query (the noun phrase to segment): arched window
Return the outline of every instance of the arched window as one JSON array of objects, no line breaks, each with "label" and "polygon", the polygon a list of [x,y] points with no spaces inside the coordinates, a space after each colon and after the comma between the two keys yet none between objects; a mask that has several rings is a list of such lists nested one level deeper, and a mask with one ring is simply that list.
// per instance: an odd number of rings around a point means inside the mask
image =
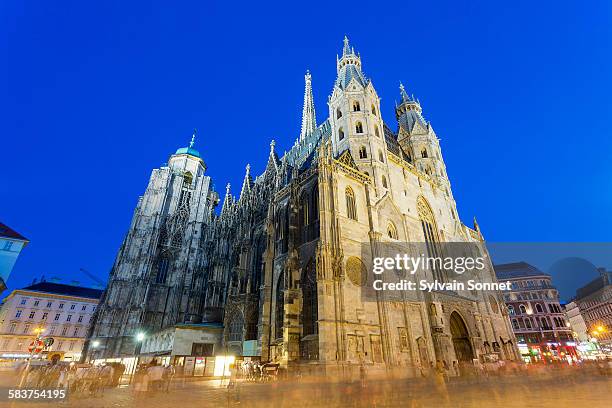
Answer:
[{"label": "arched window", "polygon": [[531,319],[527,318],[526,320],[525,318],[525,324],[526,328],[531,329],[532,327]]},{"label": "arched window", "polygon": [[349,187],[347,187],[345,191],[346,202],[347,212],[347,217],[354,220],[357,220],[357,215],[355,197],[353,190]]},{"label": "arched window", "polygon": [[379,156],[379,160],[380,162],[384,162],[384,156],[382,150],[379,149],[379,153],[378,151]]},{"label": "arched window", "polygon": [[[441,257],[441,249],[439,246],[439,240],[437,226],[433,212],[426,199],[420,196],[417,201],[417,210],[423,231],[426,248],[429,256],[434,258]],[[437,280],[441,282],[446,281],[446,273],[434,263],[434,275]]]},{"label": "arched window", "polygon": [[517,320],[513,319],[512,322],[513,327],[515,330],[519,330],[519,324]]},{"label": "arched window", "polygon": [[383,174],[382,179],[382,185],[384,188],[388,188],[387,181],[386,177]]},{"label": "arched window", "polygon": [[513,305],[508,305],[508,311],[510,315],[515,315],[515,310]]},{"label": "arched window", "polygon": [[363,133],[363,126],[361,122],[357,122],[356,125],[356,133],[360,134]]},{"label": "arched window", "polygon": [[427,158],[428,156],[427,150],[424,147],[421,152],[422,159],[423,158]]},{"label": "arched window", "polygon": [[375,135],[376,137],[380,137],[380,134],[378,126],[375,126]]},{"label": "arched window", "polygon": [[336,112],[337,116],[337,120],[338,119],[342,117],[342,113],[340,109],[338,108]]},{"label": "arched window", "polygon": [[360,111],[360,103],[358,101],[354,101],[353,104],[353,111]]},{"label": "arched window", "polygon": [[281,273],[277,281],[276,293],[275,298],[275,338],[283,338],[284,314],[284,274],[281,270]]},{"label": "arched window", "polygon": [[343,128],[339,128],[338,133],[338,138],[339,140],[343,140],[345,135],[344,134]]},{"label": "arched window", "polygon": [[193,178],[193,176],[191,172],[188,171],[184,173],[183,177],[184,181],[184,185],[191,186]]},{"label": "arched window", "polygon": [[519,304],[519,309],[521,314],[526,314],[526,309],[525,305],[521,304],[520,306]]},{"label": "arched window", "polygon": [[360,159],[364,159],[367,158],[367,152],[365,146],[361,146],[359,149],[359,157]]},{"label": "arched window", "polygon": [[536,309],[537,313],[543,313],[543,309],[541,304],[537,303],[536,305]]},{"label": "arched window", "polygon": [[397,230],[395,226],[391,221],[388,225],[387,229],[387,233],[389,238],[397,240],[398,239],[398,235]]},{"label": "arched window", "polygon": [[375,108],[374,104],[372,104],[371,107],[372,114],[375,116],[377,115],[376,106]]}]

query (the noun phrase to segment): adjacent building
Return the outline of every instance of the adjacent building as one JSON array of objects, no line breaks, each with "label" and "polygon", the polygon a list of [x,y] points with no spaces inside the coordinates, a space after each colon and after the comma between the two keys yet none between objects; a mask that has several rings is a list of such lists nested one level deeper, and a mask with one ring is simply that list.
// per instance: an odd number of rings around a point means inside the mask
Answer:
[{"label": "adjacent building", "polygon": [[608,271],[604,268],[598,268],[599,276],[585,286],[578,289],[574,301],[578,307],[580,314],[584,320],[588,334],[593,338],[603,347],[607,349],[612,349],[612,271]]},{"label": "adjacent building", "polygon": [[102,294],[102,290],[84,287],[51,282],[41,281],[24,288],[12,291],[4,300],[0,312],[0,358],[23,358],[29,356],[28,347],[40,332],[42,338],[52,337],[54,341],[51,347],[44,351],[46,355],[56,355],[63,360],[76,361],[80,359],[82,350],[100,298]]},{"label": "adjacent building", "polygon": [[6,288],[6,283],[19,255],[23,249],[29,242],[29,240],[17,232],[6,225],[0,222],[0,295]]},{"label": "adjacent building", "polygon": [[[222,354],[276,361],[285,367],[300,366],[332,373],[364,363],[380,369],[398,368],[410,373],[443,359],[451,367],[479,360],[511,360],[520,357],[501,293],[478,291],[434,291],[417,299],[388,301],[383,298],[365,301],[363,295],[372,282],[372,258],[390,245],[400,246],[405,253],[420,256],[409,242],[422,243],[432,257],[445,242],[485,245],[479,226],[467,227],[459,217],[438,136],[423,113],[422,104],[401,86],[394,109],[396,124],[385,123],[380,115],[384,108],[373,82],[363,71],[361,57],[345,38],[341,56],[336,58],[337,74],[323,122],[316,121],[311,73],[306,72],[302,126],[293,146],[280,156],[272,140],[264,172],[254,177],[248,164],[238,198],[227,187],[220,215],[212,211],[218,201],[199,152],[191,145],[172,154],[168,165],[154,171],[114,265],[91,340],[99,345],[96,356],[114,358],[136,353],[182,355],[190,359]],[[177,337],[187,328],[201,331],[200,340],[192,339],[191,349],[182,334],[179,354]],[[485,248],[486,264],[479,279],[496,282],[495,273]],[[431,270],[423,279],[451,281],[452,276]]]},{"label": "adjacent building", "polygon": [[564,311],[559,300],[559,294],[553,283],[550,275],[525,262],[512,263],[495,265],[495,271],[499,280],[512,282],[511,290],[504,293],[504,298],[521,354],[526,361],[534,361],[560,359],[576,355],[576,344],[569,324],[566,320]]}]

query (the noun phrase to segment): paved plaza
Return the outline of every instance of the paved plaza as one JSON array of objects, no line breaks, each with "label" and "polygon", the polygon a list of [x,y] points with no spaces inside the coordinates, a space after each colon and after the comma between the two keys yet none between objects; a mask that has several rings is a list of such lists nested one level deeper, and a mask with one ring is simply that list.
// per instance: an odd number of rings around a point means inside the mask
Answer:
[{"label": "paved plaza", "polygon": [[[560,375],[529,375],[498,377],[475,381],[452,379],[446,383],[426,380],[402,379],[371,380],[363,384],[359,382],[326,382],[303,379],[299,381],[283,381],[261,384],[240,381],[236,387],[227,388],[227,381],[211,380],[183,382],[175,380],[169,392],[157,392],[153,394],[135,395],[133,387],[123,386],[113,389],[107,389],[98,397],[72,395],[68,401],[50,403],[36,402],[0,402],[0,406],[22,408],[33,407],[84,407],[99,408],[122,407],[170,408],[235,406],[250,407],[405,407],[531,407],[537,408],[556,407],[609,407],[612,388],[612,380],[607,376],[574,374]],[[11,380],[5,376],[2,382],[5,387]]]}]

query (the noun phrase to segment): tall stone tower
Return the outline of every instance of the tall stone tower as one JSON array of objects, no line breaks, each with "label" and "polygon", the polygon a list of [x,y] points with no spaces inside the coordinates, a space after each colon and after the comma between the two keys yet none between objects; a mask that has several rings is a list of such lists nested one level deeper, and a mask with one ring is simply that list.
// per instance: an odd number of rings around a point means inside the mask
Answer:
[{"label": "tall stone tower", "polygon": [[337,58],[337,76],[332,93],[328,102],[330,119],[332,126],[332,140],[333,152],[336,157],[343,152],[349,150],[359,170],[372,177],[375,182],[374,187],[377,195],[382,195],[389,187],[385,156],[386,146],[383,129],[383,122],[380,115],[380,99],[372,83],[362,72],[361,56],[349,45],[349,39],[344,37],[343,57]]},{"label": "tall stone tower", "polygon": [[97,356],[110,356],[133,355],[136,346],[135,337],[140,331],[149,333],[179,323],[196,323],[202,320],[202,308],[205,278],[202,272],[203,252],[201,241],[211,220],[213,210],[218,201],[218,196],[211,187],[211,178],[205,174],[206,166],[198,151],[193,148],[195,132],[189,146],[179,149],[171,156],[167,165],[153,170],[145,194],[139,198],[129,230],[119,251],[112,269],[108,286],[99,308],[96,322],[92,332],[92,340],[99,341]]}]

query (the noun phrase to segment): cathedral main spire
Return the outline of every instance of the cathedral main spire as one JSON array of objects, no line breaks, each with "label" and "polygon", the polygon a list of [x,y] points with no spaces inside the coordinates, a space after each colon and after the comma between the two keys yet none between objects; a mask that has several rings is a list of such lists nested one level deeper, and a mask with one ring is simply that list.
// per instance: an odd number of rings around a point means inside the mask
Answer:
[{"label": "cathedral main spire", "polygon": [[311,83],[312,77],[308,70],[305,75],[305,84],[304,101],[302,119],[302,123],[300,137],[300,141],[304,140],[308,136],[312,134],[316,129],[316,116]]}]

